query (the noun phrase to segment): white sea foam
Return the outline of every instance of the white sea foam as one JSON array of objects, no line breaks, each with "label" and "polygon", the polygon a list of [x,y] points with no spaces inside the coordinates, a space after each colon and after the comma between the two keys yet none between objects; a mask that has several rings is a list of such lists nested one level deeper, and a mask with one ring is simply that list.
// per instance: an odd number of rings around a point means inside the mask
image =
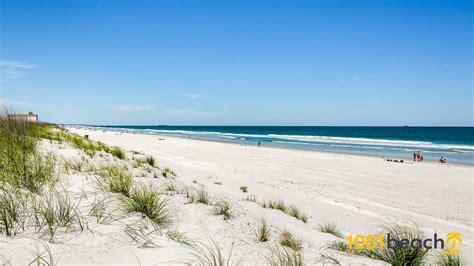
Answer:
[{"label": "white sea foam", "polygon": [[401,147],[422,148],[426,148],[448,150],[455,149],[460,152],[474,152],[474,146],[470,145],[437,144],[430,142],[418,141],[395,140],[362,138],[342,137],[320,136],[296,135],[264,134],[250,134],[228,133],[205,131],[170,130],[148,130],[160,133],[192,135],[203,135],[227,138],[262,138],[260,139],[266,138],[278,140],[286,140],[295,141],[291,143],[299,142],[298,144],[310,143],[333,144],[344,144],[368,146]]}]

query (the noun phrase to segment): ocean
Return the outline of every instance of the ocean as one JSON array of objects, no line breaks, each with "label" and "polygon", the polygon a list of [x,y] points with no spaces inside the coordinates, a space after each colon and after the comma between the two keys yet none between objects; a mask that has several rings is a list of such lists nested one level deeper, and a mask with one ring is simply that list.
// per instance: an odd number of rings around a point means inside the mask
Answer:
[{"label": "ocean", "polygon": [[156,134],[239,143],[254,145],[259,141],[265,146],[348,153],[398,158],[412,159],[414,149],[422,151],[425,159],[437,160],[442,156],[450,162],[454,162],[474,164],[474,127],[365,127],[343,126],[99,126],[110,130],[125,131],[132,131],[150,134]]}]

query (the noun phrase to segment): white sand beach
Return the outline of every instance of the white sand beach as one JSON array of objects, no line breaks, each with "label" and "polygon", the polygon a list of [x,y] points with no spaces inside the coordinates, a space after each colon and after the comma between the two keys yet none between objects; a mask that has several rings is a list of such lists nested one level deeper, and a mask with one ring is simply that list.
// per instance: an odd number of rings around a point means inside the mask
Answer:
[{"label": "white sand beach", "polygon": [[[146,135],[71,128],[73,132],[110,145],[117,145],[128,150],[137,150],[154,156],[160,165],[172,167],[178,174],[178,179],[185,183],[197,182],[206,186],[210,192],[232,200],[248,214],[266,217],[274,226],[290,228],[298,236],[319,248],[331,237],[326,237],[315,229],[320,222],[334,221],[345,234],[365,234],[378,232],[378,226],[392,222],[414,222],[429,235],[435,232],[441,235],[451,232],[460,232],[463,238],[462,252],[465,257],[472,257],[473,241],[473,179],[473,167],[468,165],[440,164],[431,162],[415,163],[391,163],[375,157],[239,145],[235,144],[153,135]],[[248,186],[250,195],[254,195],[259,200],[270,200],[281,199],[287,203],[294,204],[310,216],[308,224],[304,224],[277,211],[264,209],[253,203],[240,200],[247,196],[238,189],[242,186]],[[224,235],[210,224],[206,224],[206,231],[217,237],[225,237],[227,241],[239,235]]]},{"label": "white sand beach", "polygon": [[[50,202],[47,191],[58,191],[57,197],[70,198],[73,222],[68,226],[54,225],[52,234],[46,227],[38,228],[44,222],[28,222],[36,226],[16,227],[19,233],[13,237],[5,236],[0,243],[0,263],[22,265],[40,261],[45,264],[193,265],[209,265],[197,257],[208,254],[209,249],[218,250],[235,265],[282,265],[282,261],[275,263],[275,252],[283,251],[282,235],[288,230],[296,242],[296,247],[306,265],[386,265],[388,263],[334,248],[334,243],[344,243],[347,235],[381,233],[381,226],[400,223],[418,227],[429,237],[436,233],[444,238],[447,232],[461,233],[463,241],[460,247],[464,261],[473,262],[473,166],[456,164],[418,163],[394,163],[375,157],[264,147],[154,135],[126,133],[74,127],[70,127],[71,132],[105,144],[109,147],[120,146],[125,152],[125,158],[120,158],[102,150],[89,154],[73,145],[73,141],[41,140],[41,152],[53,154],[58,162],[58,181],[40,197],[29,194],[34,205]],[[112,165],[119,165],[131,175],[135,189],[143,185],[160,194],[168,202],[164,208],[171,210],[171,223],[157,231],[140,212],[126,212],[124,208],[132,196],[103,187],[103,171]],[[283,201],[289,211],[295,205],[299,214],[295,215],[264,207],[263,202]],[[319,224],[335,223],[341,236],[319,231]],[[263,218],[268,226],[267,242],[258,241],[257,233]],[[214,211],[224,201],[230,208],[230,220]],[[209,202],[195,201],[194,196],[204,190]],[[139,161],[145,155],[155,159],[152,164]],[[40,217],[35,208],[24,214],[31,217]],[[174,178],[164,175],[168,167],[177,174]],[[429,254],[436,257],[438,251]],[[220,247],[213,247],[212,242]]]}]

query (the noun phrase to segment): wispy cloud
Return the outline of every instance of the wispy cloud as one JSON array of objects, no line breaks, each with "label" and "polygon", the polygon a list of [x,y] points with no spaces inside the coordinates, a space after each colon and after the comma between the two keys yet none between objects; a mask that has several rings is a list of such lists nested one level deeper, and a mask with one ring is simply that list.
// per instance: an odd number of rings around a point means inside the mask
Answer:
[{"label": "wispy cloud", "polygon": [[185,97],[192,99],[197,99],[204,98],[206,97],[200,94],[194,93],[190,93],[192,94],[186,94]]},{"label": "wispy cloud", "polygon": [[119,112],[124,113],[130,113],[147,111],[152,110],[156,108],[156,106],[151,104],[143,104],[139,105],[134,104],[130,105],[118,105],[112,106],[113,109]]},{"label": "wispy cloud", "polygon": [[0,69],[3,75],[4,74],[10,78],[19,78],[23,76],[27,73],[27,71],[32,69],[37,68],[37,66],[23,61],[12,61],[0,60]]}]

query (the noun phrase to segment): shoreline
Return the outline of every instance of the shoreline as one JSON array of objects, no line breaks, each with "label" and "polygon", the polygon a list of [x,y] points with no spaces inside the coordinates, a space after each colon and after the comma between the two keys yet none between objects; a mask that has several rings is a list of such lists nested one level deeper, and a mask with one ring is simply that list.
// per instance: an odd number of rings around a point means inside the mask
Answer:
[{"label": "shoreline", "polygon": [[[412,162],[413,158],[402,157],[378,156],[380,155],[367,154],[355,153],[339,151],[333,151],[313,149],[306,149],[281,145],[265,145],[266,143],[262,143],[261,148],[269,148],[274,149],[289,150],[311,152],[317,153],[328,154],[352,156],[379,159],[387,162],[388,163],[398,163],[396,162],[390,162],[385,160],[389,158],[392,159],[400,160],[400,159],[404,160],[404,164],[428,164],[443,165],[466,166],[474,166],[474,163],[456,162],[455,161],[444,164],[440,164],[437,160],[426,159],[422,162]],[[95,130],[111,132],[116,132],[121,133],[146,135],[155,136],[166,137],[189,140],[194,140],[208,142],[213,142],[236,145],[239,146],[245,146],[258,147],[257,144],[254,145],[243,143],[221,140],[193,137],[189,138],[184,136],[177,136],[171,135],[161,134],[157,132],[151,133],[137,132],[132,129],[121,128],[118,130],[126,130],[122,131],[114,130],[110,128],[102,127],[89,126],[69,125],[69,127],[74,128],[86,129],[91,130],[91,129]],[[399,165],[403,163],[398,162]]]},{"label": "shoreline", "polygon": [[[209,192],[240,201],[245,196],[254,195],[259,202],[271,200],[281,200],[288,204],[295,205],[309,215],[309,223],[315,226],[322,222],[335,221],[346,234],[376,234],[378,226],[395,222],[408,222],[413,221],[427,234],[437,233],[460,232],[463,236],[464,244],[462,249],[468,257],[474,254],[474,207],[464,201],[472,196],[473,166],[453,163],[443,164],[426,161],[417,165],[413,163],[389,163],[376,156],[368,156],[320,151],[249,145],[242,145],[237,143],[162,135],[112,131],[104,129],[70,128],[72,132],[81,135],[88,134],[90,139],[131,151],[136,150],[152,155],[162,167],[170,167],[175,170],[180,181],[189,184],[197,183],[208,188]],[[301,237],[312,230],[300,228]],[[239,190],[243,186],[248,187],[248,194],[244,194]],[[257,215],[261,209],[255,209]]]}]

